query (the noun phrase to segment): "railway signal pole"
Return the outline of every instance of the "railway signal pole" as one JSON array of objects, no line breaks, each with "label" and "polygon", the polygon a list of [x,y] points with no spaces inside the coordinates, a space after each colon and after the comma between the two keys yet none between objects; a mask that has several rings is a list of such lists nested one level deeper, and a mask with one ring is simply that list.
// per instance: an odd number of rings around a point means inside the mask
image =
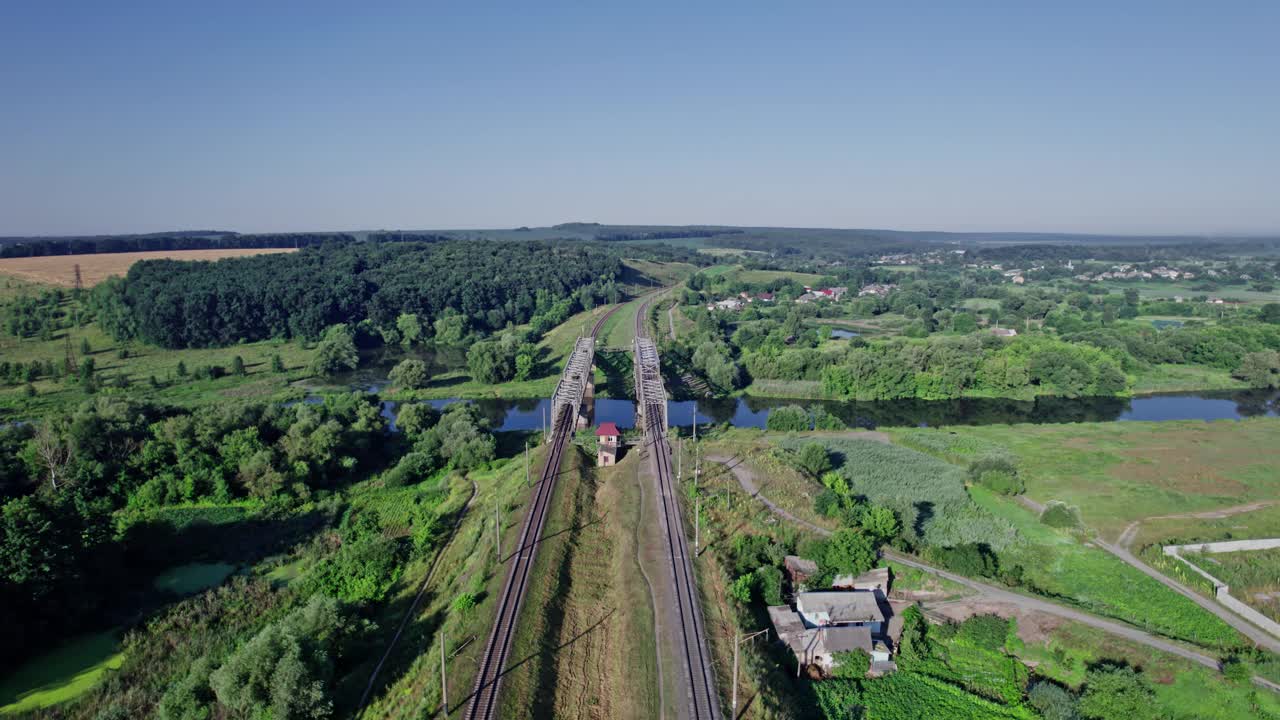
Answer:
[{"label": "railway signal pole", "polygon": [[440,672],[442,699],[441,706],[442,716],[448,718],[447,682],[446,669],[446,658],[445,653],[446,637],[442,627],[441,632],[440,657]]},{"label": "railway signal pole", "polygon": [[742,637],[740,632],[735,631],[735,637],[733,661],[732,690],[731,713],[730,718],[736,720],[737,714],[737,700],[739,656],[739,646],[742,641],[749,641],[755,637],[769,632],[768,628]]}]

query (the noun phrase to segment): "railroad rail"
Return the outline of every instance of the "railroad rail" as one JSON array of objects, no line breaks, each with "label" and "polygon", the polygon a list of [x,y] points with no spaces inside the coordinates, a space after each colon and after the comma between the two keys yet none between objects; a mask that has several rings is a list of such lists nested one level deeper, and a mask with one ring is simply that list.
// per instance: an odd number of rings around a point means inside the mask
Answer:
[{"label": "railroad rail", "polygon": [[465,717],[471,720],[487,720],[497,717],[502,679],[515,634],[520,610],[523,604],[534,560],[542,535],[555,482],[565,449],[574,433],[584,391],[590,382],[594,351],[594,339],[607,319],[619,309],[620,304],[602,315],[593,326],[590,335],[577,341],[553,397],[553,419],[550,448],[522,526],[517,547],[509,559],[507,576],[498,605],[497,616],[488,640]]},{"label": "railroad rail", "polygon": [[658,500],[661,506],[660,518],[667,543],[672,587],[678,618],[678,651],[685,674],[686,706],[680,716],[702,720],[721,720],[722,712],[718,697],[711,655],[707,643],[697,585],[678,499],[679,495],[672,468],[671,449],[667,436],[667,399],[661,376],[658,352],[645,327],[645,319],[650,301],[646,301],[637,314],[635,335],[636,395],[645,433],[645,443],[654,476],[658,484]]}]

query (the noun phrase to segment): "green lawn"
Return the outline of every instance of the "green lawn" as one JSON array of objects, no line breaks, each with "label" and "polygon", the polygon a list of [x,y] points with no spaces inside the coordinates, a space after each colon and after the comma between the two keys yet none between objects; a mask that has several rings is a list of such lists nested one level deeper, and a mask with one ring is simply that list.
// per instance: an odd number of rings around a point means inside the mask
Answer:
[{"label": "green lawn", "polygon": [[125,657],[118,649],[119,639],[118,632],[113,630],[79,637],[46,654],[33,659],[17,669],[0,683],[0,715],[49,707],[76,697],[95,685],[108,670],[119,668]]},{"label": "green lawn", "polygon": [[1131,521],[1157,516],[1209,510],[1280,497],[1280,418],[1255,418],[1238,421],[1183,421],[1022,425],[956,426],[947,430],[960,436],[976,438],[1004,447],[1017,456],[1029,497],[1041,502],[1060,500],[1080,507],[1085,523],[1113,540]]}]

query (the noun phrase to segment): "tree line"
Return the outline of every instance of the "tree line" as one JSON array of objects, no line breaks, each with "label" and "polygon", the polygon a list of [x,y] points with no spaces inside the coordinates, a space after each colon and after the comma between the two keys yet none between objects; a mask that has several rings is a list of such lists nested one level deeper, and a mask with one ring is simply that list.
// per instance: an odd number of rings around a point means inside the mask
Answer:
[{"label": "tree line", "polygon": [[399,316],[415,314],[429,330],[442,317],[455,315],[464,328],[486,333],[529,321],[539,309],[539,292],[561,299],[585,286],[609,284],[623,272],[620,257],[600,246],[584,243],[447,242],[431,243],[329,245],[291,253],[199,263],[162,260],[136,263],[125,278],[108,281],[95,288],[89,300],[105,330],[119,340],[139,339],[165,347],[209,347],[276,337],[318,338],[328,326],[366,322],[377,332],[396,330]]},{"label": "tree line", "polygon": [[177,234],[72,238],[23,238],[0,247],[0,258],[89,254],[216,249],[291,248],[309,247],[329,243],[356,243],[355,236],[344,233],[297,233],[251,234],[224,233],[188,234]]}]

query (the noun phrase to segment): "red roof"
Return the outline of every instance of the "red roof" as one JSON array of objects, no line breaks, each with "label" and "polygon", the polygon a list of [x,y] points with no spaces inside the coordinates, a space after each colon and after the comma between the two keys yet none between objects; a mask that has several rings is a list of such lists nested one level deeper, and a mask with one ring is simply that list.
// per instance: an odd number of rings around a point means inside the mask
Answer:
[{"label": "red roof", "polygon": [[600,425],[595,434],[597,436],[620,436],[621,433],[615,423],[611,422],[605,422]]}]

